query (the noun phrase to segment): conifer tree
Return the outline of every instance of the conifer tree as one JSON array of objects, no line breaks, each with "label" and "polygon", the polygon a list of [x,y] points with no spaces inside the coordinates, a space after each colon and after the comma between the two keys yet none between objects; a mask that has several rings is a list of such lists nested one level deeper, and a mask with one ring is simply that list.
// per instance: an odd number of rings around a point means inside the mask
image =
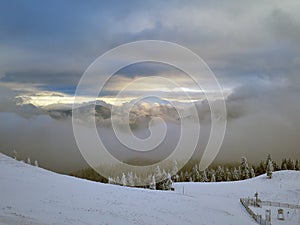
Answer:
[{"label": "conifer tree", "polygon": [[18,160],[18,154],[16,150],[14,148],[13,152],[14,158],[16,160]]},{"label": "conifer tree", "polygon": [[197,164],[195,166],[194,164],[192,175],[192,180],[195,182],[199,182],[201,178],[200,176],[200,172],[199,172]]},{"label": "conifer tree", "polygon": [[250,173],[248,163],[246,157],[242,157],[241,160],[240,171],[241,169],[241,179],[247,179],[251,176],[249,176]]},{"label": "conifer tree", "polygon": [[215,174],[213,173],[212,173],[210,182],[211,181],[212,182],[216,182]]},{"label": "conifer tree", "polygon": [[164,190],[171,190],[172,186],[172,181],[171,176],[168,172],[167,177],[167,178],[164,182]]},{"label": "conifer tree", "polygon": [[182,182],[186,181],[184,179],[184,174],[182,170],[179,177],[179,181]]},{"label": "conifer tree", "polygon": [[232,175],[229,169],[227,168],[226,167],[225,173],[226,177],[226,181],[231,181],[232,179]]},{"label": "conifer tree", "polygon": [[266,168],[267,178],[268,176],[271,180],[272,177],[272,173],[274,169],[273,166],[273,164],[270,154],[268,154],[266,162]]},{"label": "conifer tree", "polygon": [[108,179],[108,183],[111,184],[115,184],[115,182],[113,178],[109,177]]},{"label": "conifer tree", "polygon": [[155,172],[155,176],[156,180],[160,180],[162,175],[161,170],[159,166],[157,166]]},{"label": "conifer tree", "polygon": [[254,166],[251,166],[250,173],[250,177],[253,178],[255,177],[255,171],[253,167]]},{"label": "conifer tree", "polygon": [[281,165],[281,170],[287,170],[288,169],[287,166],[287,160],[285,159],[283,159]]},{"label": "conifer tree", "polygon": [[122,175],[121,182],[123,186],[126,186],[127,184],[127,180],[125,174],[123,173]]},{"label": "conifer tree", "polygon": [[173,177],[177,175],[178,171],[177,161],[175,160],[174,159],[172,168],[171,172],[171,176],[173,176]]},{"label": "conifer tree", "polygon": [[273,166],[271,159],[270,161],[269,159],[266,170],[267,176],[267,177],[271,179],[272,178]]},{"label": "conifer tree", "polygon": [[117,184],[121,184],[121,181],[119,176],[117,176],[115,180],[115,181]]},{"label": "conifer tree", "polygon": [[273,162],[272,161],[270,153],[269,155],[268,153],[267,158],[265,162],[265,166],[266,170],[269,162],[269,161]]},{"label": "conifer tree", "polygon": [[224,180],[225,175],[224,168],[222,166],[218,166],[216,173],[216,181],[219,182]]},{"label": "conifer tree", "polygon": [[208,182],[207,173],[206,172],[206,168],[203,172],[202,170],[201,180],[199,181],[204,182]]},{"label": "conifer tree", "polygon": [[239,172],[235,167],[232,174],[232,179],[235,181],[239,180]]},{"label": "conifer tree", "polygon": [[294,161],[293,161],[289,158],[287,161],[287,169],[290,170],[294,170],[295,168]]},{"label": "conifer tree", "polygon": [[257,168],[256,166],[256,172],[259,174],[264,174],[266,171],[266,164],[262,161],[261,160],[259,164]]},{"label": "conifer tree", "polygon": [[190,180],[190,176],[188,172],[189,171],[186,171],[184,177],[184,182],[189,182]]},{"label": "conifer tree", "polygon": [[132,172],[128,172],[127,176],[128,178],[127,182],[128,186],[134,187],[135,186],[134,181],[134,177]]},{"label": "conifer tree", "polygon": [[160,179],[164,181],[165,180],[166,180],[168,176],[168,172],[167,174],[166,172],[163,168],[162,174]]},{"label": "conifer tree", "polygon": [[210,182],[216,182],[215,171],[216,170],[211,169],[210,174]]},{"label": "conifer tree", "polygon": [[150,189],[152,190],[156,190],[156,185],[155,176],[152,176],[152,180],[150,184]]},{"label": "conifer tree", "polygon": [[300,161],[296,160],[295,165],[295,170],[298,170],[299,172],[299,162]]},{"label": "conifer tree", "polygon": [[180,179],[180,177],[177,173],[173,178],[174,183],[175,182],[178,182]]}]

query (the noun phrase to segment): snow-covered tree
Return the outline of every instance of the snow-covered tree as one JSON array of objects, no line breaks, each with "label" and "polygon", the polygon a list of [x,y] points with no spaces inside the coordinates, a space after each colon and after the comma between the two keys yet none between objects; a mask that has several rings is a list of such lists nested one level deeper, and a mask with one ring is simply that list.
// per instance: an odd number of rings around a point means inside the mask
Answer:
[{"label": "snow-covered tree", "polygon": [[127,182],[128,186],[134,187],[135,186],[133,173],[132,172],[128,172],[127,177],[128,177]]},{"label": "snow-covered tree", "polygon": [[202,170],[201,179],[200,181],[203,182],[208,182],[207,173],[206,172],[206,168],[203,172]]},{"label": "snow-covered tree", "polygon": [[113,178],[109,177],[108,179],[108,183],[111,184],[115,184],[115,182]]},{"label": "snow-covered tree", "polygon": [[299,172],[299,162],[300,161],[296,160],[295,165],[295,170],[298,170]]},{"label": "snow-covered tree", "polygon": [[211,176],[210,182],[216,182],[215,174],[213,173]]},{"label": "snow-covered tree", "polygon": [[184,182],[184,174],[182,170],[180,173],[179,180],[179,182]]},{"label": "snow-covered tree", "polygon": [[276,171],[280,170],[280,168],[277,164],[275,160],[274,162],[272,159],[273,168],[274,170],[272,171]]},{"label": "snow-covered tree", "polygon": [[15,160],[18,160],[18,155],[16,150],[14,148],[13,152],[13,156]]},{"label": "snow-covered tree", "polygon": [[255,171],[259,174],[264,174],[266,170],[266,163],[264,161],[260,161],[259,165],[257,166]]},{"label": "snow-covered tree", "polygon": [[180,178],[180,177],[177,173],[174,177],[173,175],[173,181],[175,182],[179,182]]},{"label": "snow-covered tree", "polygon": [[125,174],[124,173],[122,174],[121,183],[124,187],[125,186],[127,185],[127,180]]},{"label": "snow-covered tree", "polygon": [[249,176],[250,173],[248,163],[246,157],[242,157],[241,160],[240,171],[241,169],[241,179],[247,179],[251,176]]},{"label": "snow-covered tree", "polygon": [[255,177],[255,171],[253,167],[254,166],[251,166],[250,173],[250,177],[253,178]]},{"label": "snow-covered tree", "polygon": [[221,181],[226,180],[224,179],[225,175],[225,174],[223,166],[218,166],[216,173],[216,181],[220,182]]},{"label": "snow-covered tree", "polygon": [[190,175],[188,171],[186,171],[184,177],[184,182],[189,182],[190,179]]},{"label": "snow-covered tree", "polygon": [[268,153],[267,158],[265,162],[265,167],[266,169],[270,160],[272,163],[272,159],[270,153],[269,155]]},{"label": "snow-covered tree", "polygon": [[192,175],[192,177],[191,177],[194,182],[199,182],[201,178],[200,173],[198,169],[197,163],[193,168]]},{"label": "snow-covered tree", "polygon": [[121,180],[119,176],[117,176],[115,180],[116,184],[121,184]]},{"label": "snow-covered tree", "polygon": [[136,186],[140,186],[141,184],[141,180],[139,176],[137,176],[136,172],[133,177],[134,177],[134,185]]},{"label": "snow-covered tree", "polygon": [[173,177],[177,175],[178,171],[177,161],[175,160],[174,159],[171,171],[171,176],[173,176]]},{"label": "snow-covered tree", "polygon": [[167,177],[167,178],[164,182],[163,188],[164,187],[163,189],[166,190],[171,190],[172,186],[172,181],[171,176],[168,172]]},{"label": "snow-covered tree", "polygon": [[163,169],[161,176],[160,180],[161,179],[162,180],[166,180],[168,176],[168,173]]},{"label": "snow-covered tree", "polygon": [[210,182],[216,182],[215,171],[216,170],[211,169],[210,174]]},{"label": "snow-covered tree", "polygon": [[39,167],[38,161],[36,160],[35,159],[34,164],[36,167]]},{"label": "snow-covered tree", "polygon": [[271,159],[270,161],[269,159],[266,170],[267,176],[268,177],[271,179],[272,178],[273,166]]},{"label": "snow-covered tree", "polygon": [[268,154],[266,161],[266,173],[269,178],[272,178],[272,173],[274,169],[272,159],[270,154]]},{"label": "snow-covered tree", "polygon": [[155,178],[157,181],[161,180],[162,174],[161,170],[159,166],[157,166],[155,170]]},{"label": "snow-covered tree", "polygon": [[234,169],[232,175],[232,180],[236,181],[240,179],[239,171],[235,168]]},{"label": "snow-covered tree", "polygon": [[287,161],[287,169],[290,170],[295,170],[295,166],[294,161],[289,158]]},{"label": "snow-covered tree", "polygon": [[156,190],[156,185],[155,176],[152,176],[152,180],[149,187],[151,190]]},{"label": "snow-covered tree", "polygon": [[232,179],[232,175],[229,169],[227,168],[226,167],[225,173],[226,181],[231,181]]},{"label": "snow-covered tree", "polygon": [[281,170],[287,170],[288,169],[287,166],[287,160],[285,159],[283,159],[281,165]]},{"label": "snow-covered tree", "polygon": [[30,164],[31,166],[31,161],[29,156],[27,159],[27,164]]}]

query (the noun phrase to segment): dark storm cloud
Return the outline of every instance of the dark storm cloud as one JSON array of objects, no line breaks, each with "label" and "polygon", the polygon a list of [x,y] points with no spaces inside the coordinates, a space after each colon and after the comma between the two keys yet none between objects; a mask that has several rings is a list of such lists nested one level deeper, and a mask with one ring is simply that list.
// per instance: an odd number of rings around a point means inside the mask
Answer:
[{"label": "dark storm cloud", "polygon": [[82,1],[48,1],[42,2],[30,0],[32,1],[1,1],[0,14],[0,46],[2,50],[0,56],[5,60],[0,61],[1,74],[6,73],[15,78],[20,77],[31,82],[36,82],[32,74],[36,74],[40,77],[37,81],[45,79],[45,83],[51,82],[48,77],[53,77],[54,81],[60,82],[59,78],[65,75],[72,82],[76,82],[87,67],[92,61],[107,50],[120,44],[141,39],[159,39],[176,42],[190,48],[206,60],[211,68],[216,72],[219,79],[250,76],[253,74],[276,73],[287,70],[299,54],[299,23],[300,19],[297,12],[297,1],[287,1],[283,3],[275,1],[271,4],[266,1],[238,2],[230,2],[223,3],[196,1],[183,2],[179,1],[166,2],[112,1],[108,2],[90,1],[86,3]]},{"label": "dark storm cloud", "polygon": [[82,74],[74,73],[50,73],[24,72],[20,72],[16,73],[6,73],[0,78],[0,82],[5,82],[26,83],[45,84],[52,85],[59,85],[64,84],[77,85],[78,82]]},{"label": "dark storm cloud", "polygon": [[165,74],[178,74],[178,69],[172,66],[165,64],[157,62],[144,62],[142,63],[137,63],[129,65],[128,66],[123,68],[117,72],[115,73],[117,74],[128,77],[135,78],[133,77],[144,76],[151,76]]},{"label": "dark storm cloud", "polygon": [[[61,73],[71,72],[76,73],[81,75],[88,65],[97,57],[114,46],[129,41],[130,37],[130,33],[136,33],[134,23],[130,30],[129,28],[131,21],[126,19],[141,7],[146,7],[138,2],[127,1],[125,5],[123,2],[113,1],[108,2],[90,1],[87,5],[82,1],[46,1],[42,3],[38,1],[1,1],[0,14],[0,27],[1,31],[0,38],[1,55],[6,60],[1,62],[1,73],[15,73],[14,76],[22,76],[29,79],[28,74],[33,73],[39,73],[41,77],[56,76],[60,76]],[[145,24],[141,23],[139,30]],[[122,26],[127,23],[128,26]]]}]

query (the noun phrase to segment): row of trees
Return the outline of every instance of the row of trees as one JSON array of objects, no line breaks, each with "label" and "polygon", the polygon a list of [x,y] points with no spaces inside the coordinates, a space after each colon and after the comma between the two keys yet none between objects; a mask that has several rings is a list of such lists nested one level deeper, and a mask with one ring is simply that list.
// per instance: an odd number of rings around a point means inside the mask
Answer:
[{"label": "row of trees", "polygon": [[[76,172],[70,175],[82,178],[105,183],[116,184],[124,186],[149,188],[155,190],[172,190],[172,182],[212,182],[235,181],[252,178],[258,175],[266,174],[268,178],[272,178],[273,171],[286,170],[300,170],[299,161],[285,158],[281,160],[281,163],[278,163],[272,159],[270,153],[264,162],[263,159],[257,166],[249,165],[246,157],[242,157],[239,165],[235,166],[227,166],[221,165],[208,168],[201,172],[197,163],[187,169],[178,170],[176,161],[173,162],[172,170],[168,171],[162,170],[157,166],[153,174],[149,174],[142,182],[142,178],[131,172],[126,173],[122,173],[120,177],[110,177],[107,179],[96,172],[91,168],[84,169]],[[39,166],[36,159],[33,164],[28,156],[27,163],[32,165]],[[18,160],[18,154],[14,149],[14,158]],[[140,184],[150,184],[145,186]]]},{"label": "row of trees", "polygon": [[299,170],[299,160],[283,159],[280,166],[276,162],[272,160],[270,153],[266,160],[260,162],[258,166],[250,165],[248,163],[246,157],[242,157],[241,160],[240,165],[236,167],[228,167],[220,165],[214,168],[209,168],[201,172],[198,169],[197,163],[195,164],[191,171],[186,170],[185,172],[181,171],[178,176],[176,174],[174,181],[177,182],[190,182],[188,181],[197,182],[212,182],[233,181],[242,180],[252,178],[259,175],[266,174],[268,178],[272,178],[273,171],[286,170]]},{"label": "row of trees", "polygon": [[[161,170],[159,166],[157,166],[155,170],[154,174],[149,174],[143,183],[141,178],[135,174],[131,172],[126,173],[122,173],[122,175],[123,176],[114,178],[110,177],[108,179],[108,183],[113,184],[119,184],[123,186],[140,187],[145,187],[154,190],[171,190],[172,188],[173,179],[172,178],[170,172],[166,172],[165,170]],[[150,184],[148,185],[143,185],[145,184]]]},{"label": "row of trees", "polygon": [[[267,160],[272,163],[273,169],[274,171],[285,170],[300,170],[299,160],[298,162],[298,160],[286,159],[287,158],[282,159],[281,163],[278,164],[277,162],[272,160],[270,155],[269,154]],[[262,160],[256,168],[256,170],[257,174],[261,174],[265,173],[267,166],[267,164],[263,161]]]},{"label": "row of trees", "polygon": [[[214,167],[210,167],[201,172],[197,163],[187,169],[178,170],[176,161],[173,162],[172,170],[168,171],[162,170],[157,166],[153,174],[149,174],[141,183],[142,178],[131,172],[126,173],[122,173],[120,177],[110,177],[107,179],[96,172],[91,168],[83,169],[71,174],[73,176],[104,183],[117,184],[124,186],[149,188],[155,190],[172,190],[172,182],[212,182],[235,181],[247,179],[263,174],[266,174],[268,178],[272,178],[273,171],[286,170],[300,170],[300,166],[299,161],[285,158],[281,160],[281,163],[278,163],[272,159],[270,153],[264,162],[263,159],[257,166],[249,165],[246,157],[242,157],[239,165],[235,166],[227,166],[221,165]],[[28,156],[27,163],[31,165],[39,166],[38,162],[36,159],[33,164]],[[18,160],[18,154],[14,149],[13,153],[13,157]],[[145,186],[139,184],[150,184]]]},{"label": "row of trees", "polygon": [[[157,167],[154,174],[149,174],[144,183],[151,184],[145,188],[164,190],[170,190],[171,188],[170,182],[212,182],[235,181],[251,178],[265,173],[271,179],[273,171],[286,170],[299,170],[299,160],[283,159],[279,164],[275,161],[272,160],[270,155],[268,155],[266,160],[260,162],[257,166],[249,164],[246,157],[242,157],[239,165],[235,166],[228,166],[220,165],[215,167],[211,167],[201,172],[197,163],[189,169],[185,169],[178,172],[177,164],[175,161],[171,171],[167,172]],[[118,184],[125,186],[138,187],[141,182],[141,178],[132,172],[126,173],[122,173],[120,177],[111,177],[106,179],[90,168],[86,168],[70,175],[103,183]],[[171,174],[177,174],[172,176]]]},{"label": "row of trees", "polygon": [[[170,172],[163,171],[157,166],[155,173],[148,176],[146,183],[151,183],[147,188],[153,189],[166,190],[170,190],[172,186],[172,182],[212,182],[235,181],[247,179],[252,178],[258,175],[266,174],[268,178],[272,178],[273,171],[284,170],[299,170],[299,160],[294,161],[290,159],[283,159],[280,167],[276,162],[272,160],[270,153],[265,161],[261,161],[258,166],[250,165],[249,164],[246,157],[242,157],[239,165],[234,167],[234,166],[228,167],[221,165],[214,167],[207,168],[206,170],[202,171],[199,170],[199,166],[200,165],[196,164],[189,169],[179,171],[179,172],[172,176]],[[134,187],[136,184],[141,183],[139,177],[132,173],[123,174],[120,178],[109,178],[108,183],[115,184],[120,184],[124,186],[130,186]],[[175,170],[176,171],[178,163],[174,162],[174,167],[171,171],[173,175]]]},{"label": "row of trees", "polygon": [[[38,161],[36,160],[35,159],[33,165],[30,158],[31,157],[28,157],[26,163],[32,165],[39,167]],[[13,158],[16,160],[18,160],[18,154],[16,150],[14,148],[13,154]],[[25,163],[25,161],[23,160],[19,160],[21,161]]]}]

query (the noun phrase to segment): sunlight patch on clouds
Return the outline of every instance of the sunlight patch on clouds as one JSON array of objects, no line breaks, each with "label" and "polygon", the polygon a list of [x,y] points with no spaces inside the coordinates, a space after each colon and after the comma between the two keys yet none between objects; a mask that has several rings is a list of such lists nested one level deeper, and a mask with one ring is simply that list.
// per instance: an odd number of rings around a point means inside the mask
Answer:
[{"label": "sunlight patch on clouds", "polygon": [[[100,100],[112,105],[117,105],[119,106],[141,97],[150,96],[159,96],[165,100],[175,102],[190,103],[205,100],[208,95],[213,96],[217,96],[214,90],[206,91],[208,90],[203,90],[195,84],[193,80],[186,76],[179,76],[176,74],[165,74],[158,77],[162,77],[166,78],[166,82],[161,82],[161,79],[157,79],[152,76],[151,82],[147,82],[147,79],[142,79],[149,76],[143,76],[127,77],[119,75],[115,75],[106,83],[104,88],[97,98],[89,95],[80,96],[76,98],[76,104],[82,104],[89,103]],[[75,99],[74,95],[60,92],[61,91],[53,91],[41,90],[38,85],[29,85],[12,83],[10,86],[13,90],[17,90],[17,94],[16,98],[19,104],[31,104],[41,108],[61,108],[66,107],[70,108],[73,104]],[[224,97],[228,96],[232,91],[232,89],[228,88],[223,90]],[[117,96],[120,91],[127,87],[126,92],[120,97]],[[203,83],[206,88],[209,83],[203,80]],[[174,88],[174,83],[179,86],[175,87]],[[171,82],[167,82],[168,78]]]},{"label": "sunlight patch on clouds", "polygon": [[[52,107],[56,106],[57,108],[67,106],[71,107],[73,105],[75,97],[73,95],[69,95],[57,92],[50,92],[46,91],[44,92],[40,92],[29,94],[19,95],[15,97],[19,100],[19,104],[32,104],[38,107],[45,108]],[[142,96],[136,95],[129,95],[124,97],[120,98],[113,96],[101,96],[96,99],[91,96],[82,96],[76,99],[76,104],[83,104],[92,102],[96,100],[100,100],[105,102],[109,104],[119,106],[141,97]],[[190,103],[205,100],[206,98],[204,94],[199,95],[199,91],[195,90],[188,90],[184,91],[189,94],[189,98],[187,98],[179,92],[175,94],[170,95],[167,97],[163,99],[169,101],[173,101],[184,103]],[[230,90],[226,90],[224,94],[226,98],[231,92]],[[214,93],[205,93],[210,95],[214,96]]]},{"label": "sunlight patch on clouds", "polygon": [[[161,79],[157,79],[157,81],[154,80],[156,79],[152,79],[150,84],[147,80],[142,80],[130,85],[131,90],[134,91],[151,91],[155,90],[168,91],[172,91],[174,85],[170,82],[169,86],[166,82],[162,83],[161,84]],[[144,77],[146,76],[140,75],[141,76],[136,76],[133,78],[120,75],[114,75],[105,85],[105,90],[110,91],[119,91],[130,84],[131,83],[133,83],[139,79]],[[185,75],[179,74],[171,74],[165,73],[167,74],[159,74],[158,78],[161,77],[168,79],[183,88],[196,90],[200,89],[192,79]],[[202,81],[203,84],[207,84],[209,82],[204,79]]]}]

